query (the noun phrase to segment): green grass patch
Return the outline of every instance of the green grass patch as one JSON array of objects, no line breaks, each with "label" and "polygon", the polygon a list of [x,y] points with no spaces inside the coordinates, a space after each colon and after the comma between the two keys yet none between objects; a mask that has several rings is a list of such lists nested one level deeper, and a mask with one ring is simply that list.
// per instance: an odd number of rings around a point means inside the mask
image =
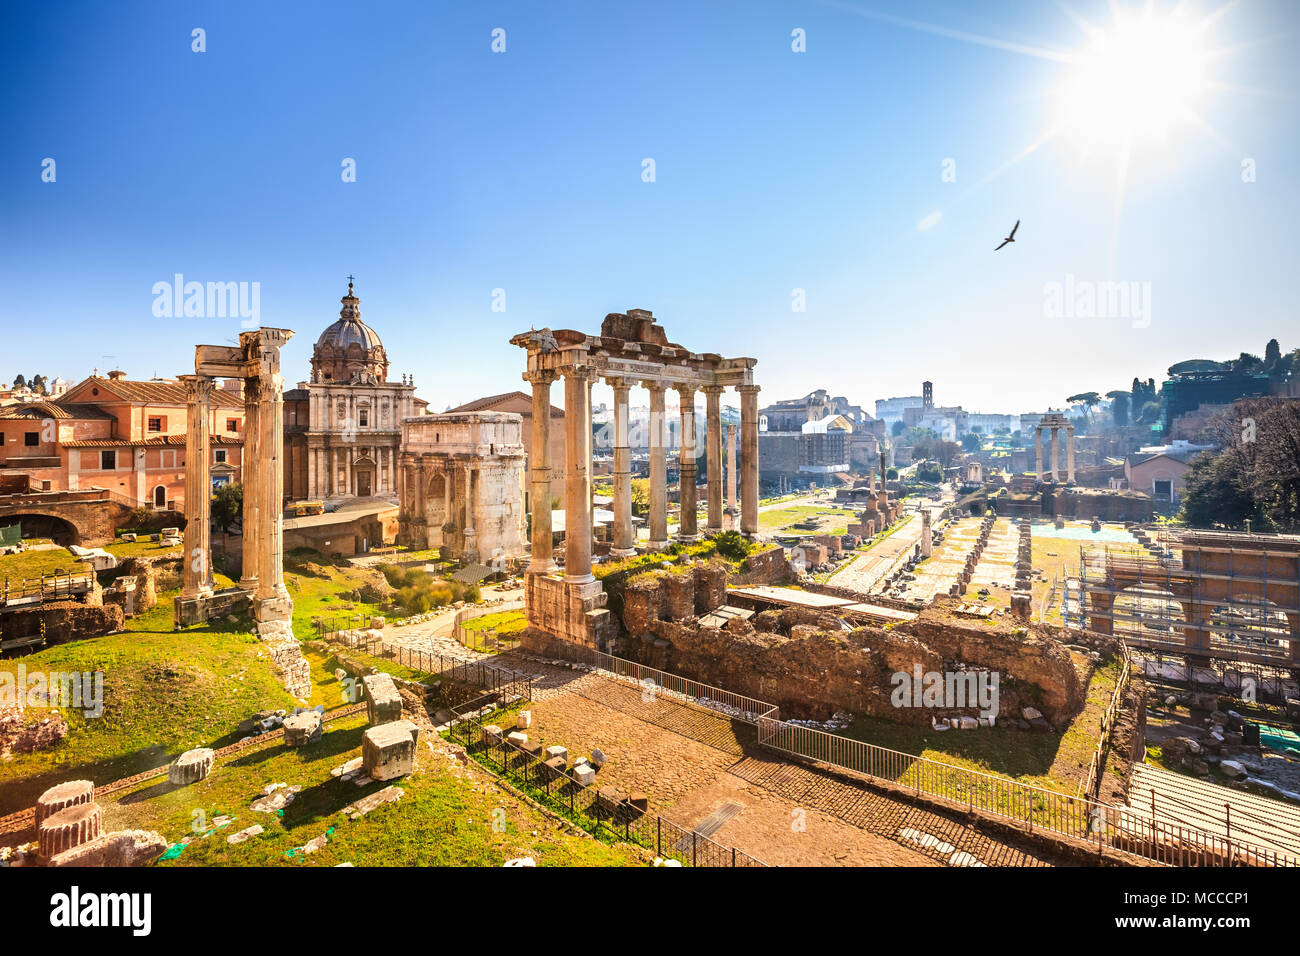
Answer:
[{"label": "green grass patch", "polygon": [[43,575],[85,572],[89,566],[79,561],[65,548],[57,548],[50,550],[29,550],[14,554],[0,556],[0,581],[7,578],[15,584],[25,579],[38,579]]}]

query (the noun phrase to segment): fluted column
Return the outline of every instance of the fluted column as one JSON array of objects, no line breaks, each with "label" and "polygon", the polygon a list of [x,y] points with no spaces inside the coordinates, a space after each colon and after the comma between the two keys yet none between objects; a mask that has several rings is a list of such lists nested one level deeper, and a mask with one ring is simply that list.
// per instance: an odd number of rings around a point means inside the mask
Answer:
[{"label": "fluted column", "polygon": [[261,500],[263,533],[259,536],[259,562],[258,599],[284,598],[288,595],[283,583],[282,542],[283,480],[283,416],[282,377],[278,372],[258,379],[261,393],[260,428],[261,432],[259,494]]},{"label": "fluted column", "polygon": [[187,521],[184,532],[184,558],[182,568],[182,598],[187,599],[210,595],[214,590],[210,558],[210,511],[211,493],[210,470],[210,429],[211,411],[210,400],[214,382],[210,376],[186,375],[181,377],[187,388],[187,420],[185,486],[185,512]]},{"label": "fluted column", "polygon": [[758,503],[759,471],[758,448],[759,444],[758,425],[758,400],[759,385],[738,385],[737,390],[741,396],[741,451],[742,459],[741,492],[741,530],[746,536],[754,537],[758,530]]},{"label": "fluted column", "polygon": [[242,567],[240,587],[257,592],[259,586],[260,545],[262,503],[260,490],[263,480],[263,469],[261,453],[261,403],[259,391],[251,380],[246,380],[244,390],[245,407],[244,424],[244,443],[242,455]]},{"label": "fluted column", "polygon": [[738,510],[737,505],[737,477],[736,473],[737,461],[736,452],[737,426],[729,423],[726,427],[727,445],[727,500],[725,512],[728,517],[727,526],[734,531],[737,527]]},{"label": "fluted column", "polygon": [[556,569],[553,557],[553,536],[550,483],[553,466],[551,447],[551,386],[556,376],[551,372],[536,372],[527,376],[532,385],[532,426],[530,455],[531,495],[532,503],[530,572],[548,572]]},{"label": "fluted column", "polygon": [[649,546],[652,551],[664,549],[667,545],[667,478],[666,455],[667,423],[665,411],[665,386],[659,382],[648,381],[641,384],[650,392],[649,455]]},{"label": "fluted column", "polygon": [[1043,478],[1042,435],[1043,430],[1041,426],[1036,426],[1034,430],[1035,462],[1035,477],[1040,480]]},{"label": "fluted column", "polygon": [[720,396],[723,390],[723,386],[706,386],[701,390],[705,393],[706,405],[706,483],[707,517],[706,530],[712,534],[722,531],[723,501],[722,447]]},{"label": "fluted column", "polygon": [[680,514],[679,541],[692,542],[698,538],[697,515],[697,457],[698,449],[695,431],[694,386],[677,386],[680,404],[681,442],[679,453],[679,492]]},{"label": "fluted column", "polygon": [[627,557],[635,553],[632,525],[632,507],[629,436],[629,397],[631,385],[627,380],[607,377],[606,382],[614,389],[614,433],[613,437],[614,455],[614,532],[611,554],[616,557]]},{"label": "fluted column", "polygon": [[1059,481],[1059,429],[1053,426],[1050,430],[1051,445],[1050,450],[1051,480],[1054,484]]},{"label": "fluted column", "polygon": [[307,479],[306,494],[309,499],[314,499],[316,495],[316,449],[308,444],[305,451],[307,474]]},{"label": "fluted column", "polygon": [[566,560],[564,580],[570,583],[589,583],[595,579],[591,571],[592,542],[591,483],[589,470],[591,437],[588,381],[591,374],[590,369],[579,367],[565,371],[566,488],[565,513],[565,548]]},{"label": "fluted column", "polygon": [[1070,426],[1067,430],[1067,482],[1071,483],[1075,483],[1075,443],[1074,428]]}]

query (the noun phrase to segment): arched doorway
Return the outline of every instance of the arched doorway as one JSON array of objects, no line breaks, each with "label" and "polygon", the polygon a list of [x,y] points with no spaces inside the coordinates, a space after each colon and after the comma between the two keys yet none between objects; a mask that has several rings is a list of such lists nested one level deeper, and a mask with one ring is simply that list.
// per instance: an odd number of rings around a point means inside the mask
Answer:
[{"label": "arched doorway", "polygon": [[376,465],[373,459],[368,456],[364,455],[353,461],[353,494],[358,497],[371,497],[375,492],[375,485]]},{"label": "arched doorway", "polygon": [[0,527],[21,525],[21,537],[25,540],[47,538],[56,544],[64,547],[81,543],[81,534],[72,522],[57,516],[31,513],[0,516]]},{"label": "arched doorway", "polygon": [[166,487],[163,485],[157,485],[153,492],[153,506],[157,509],[165,509],[167,504],[166,493]]}]

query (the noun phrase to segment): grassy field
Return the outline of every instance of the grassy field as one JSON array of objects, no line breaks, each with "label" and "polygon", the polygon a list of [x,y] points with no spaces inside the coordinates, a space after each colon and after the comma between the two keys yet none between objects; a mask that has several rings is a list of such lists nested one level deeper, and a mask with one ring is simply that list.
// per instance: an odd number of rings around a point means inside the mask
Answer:
[{"label": "grassy field", "polygon": [[[147,782],[104,803],[106,827],[156,829],[175,843],[187,836],[199,836],[166,866],[332,866],[346,861],[358,866],[500,866],[506,859],[530,855],[541,865],[596,866],[642,864],[644,855],[628,847],[607,845],[577,834],[500,787],[487,773],[472,765],[466,767],[430,750],[427,742],[442,745],[435,736],[422,735],[415,774],[393,782],[405,792],[399,802],[382,806],[355,822],[340,811],[357,800],[390,784],[376,781],[363,787],[331,777],[329,770],[360,754],[365,715],[355,715],[327,725],[320,743],[298,750],[275,745],[237,754],[219,763],[205,780],[187,787],[173,787],[163,778]],[[251,811],[250,804],[268,784],[279,782],[303,788],[280,814]],[[239,845],[229,845],[224,837],[258,823],[265,832]],[[296,849],[324,834],[328,842],[322,850],[307,856]],[[211,820],[222,813],[235,818],[226,828],[213,832]]]},{"label": "grassy field", "polygon": [[847,534],[848,519],[858,517],[854,510],[835,507],[830,505],[798,505],[782,508],[773,509],[759,513],[759,527],[761,531],[772,532],[780,532],[789,529],[793,534],[804,529],[793,529],[796,523],[814,519],[823,519],[822,526],[815,531],[809,530],[807,534]]},{"label": "grassy field", "polygon": [[[1080,780],[1085,776],[1097,741],[1101,718],[1110,701],[1122,665],[1116,659],[1096,669],[1089,684],[1084,707],[1065,730],[1048,733],[1014,730],[1003,725],[971,731],[938,731],[865,716],[856,717],[844,735],[890,749],[997,776],[1008,777],[1033,786],[1074,794]],[[1014,715],[1003,715],[1002,721],[1014,720]]]},{"label": "grassy field", "polygon": [[0,814],[29,806],[44,789],[65,779],[85,778],[101,784],[166,764],[179,753],[196,746],[224,746],[243,736],[237,729],[239,722],[258,710],[292,707],[294,702],[283,689],[262,647],[251,634],[213,628],[173,631],[171,601],[164,599],[154,608],[128,622],[128,632],[58,645],[25,657],[0,661],[0,669],[16,675],[20,664],[27,673],[103,672],[103,716],[91,718],[76,710],[61,711],[70,726],[68,735],[52,748],[32,754],[16,754],[0,763]]},{"label": "grassy field", "polygon": [[46,574],[61,574],[67,572],[81,572],[87,570],[87,565],[79,561],[66,548],[57,548],[52,550],[30,550],[15,554],[0,555],[0,582],[6,578],[15,583],[24,579],[37,579]]},{"label": "grassy field", "polygon": [[466,630],[475,631],[484,631],[491,630],[503,636],[523,631],[527,626],[525,612],[522,608],[489,614],[467,621],[462,625]]}]

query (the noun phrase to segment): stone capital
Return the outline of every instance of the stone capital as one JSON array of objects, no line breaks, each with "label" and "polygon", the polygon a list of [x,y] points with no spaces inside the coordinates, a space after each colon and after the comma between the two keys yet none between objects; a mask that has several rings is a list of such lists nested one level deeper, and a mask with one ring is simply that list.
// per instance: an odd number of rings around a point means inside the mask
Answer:
[{"label": "stone capital", "polygon": [[179,375],[179,380],[185,384],[187,391],[187,397],[191,400],[204,404],[208,403],[215,385],[215,379],[209,375]]},{"label": "stone capital", "polygon": [[736,386],[736,391],[743,394],[751,394],[755,395],[760,391],[760,387],[756,384],[744,384]]},{"label": "stone capital", "polygon": [[525,371],[522,375],[523,379],[535,385],[550,385],[554,383],[559,376],[556,371],[549,369],[535,370]]},{"label": "stone capital", "polygon": [[697,386],[690,384],[673,385],[673,390],[676,391],[684,402],[690,402],[692,408],[694,396],[697,390]]},{"label": "stone capital", "polygon": [[720,396],[725,391],[725,387],[721,385],[708,385],[700,387],[699,390],[707,395],[716,396]]},{"label": "stone capital", "polygon": [[596,370],[590,366],[578,365],[574,365],[563,369],[562,373],[566,380],[570,379],[583,382],[590,386],[598,374]]},{"label": "stone capital", "polygon": [[616,393],[620,391],[626,393],[633,387],[633,383],[630,379],[619,376],[612,376],[606,375],[604,379],[605,384],[614,389]]},{"label": "stone capital", "polygon": [[655,380],[645,380],[640,383],[642,387],[653,393],[663,394],[667,389],[666,383]]}]

